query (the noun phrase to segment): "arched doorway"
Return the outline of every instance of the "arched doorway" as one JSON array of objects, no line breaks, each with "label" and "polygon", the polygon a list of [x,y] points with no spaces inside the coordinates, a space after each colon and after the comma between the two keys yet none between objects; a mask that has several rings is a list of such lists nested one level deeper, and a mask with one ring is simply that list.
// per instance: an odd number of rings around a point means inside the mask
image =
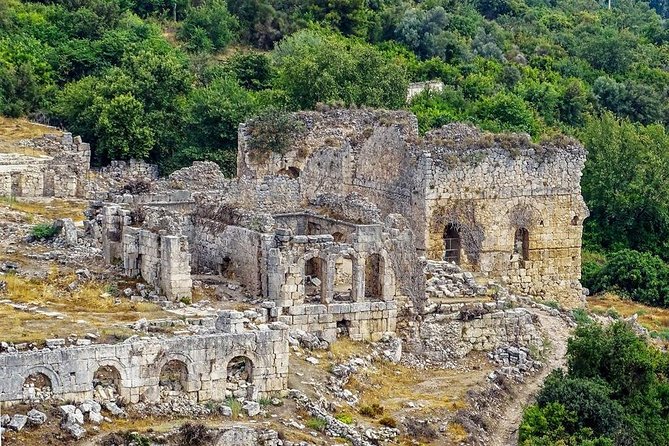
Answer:
[{"label": "arched doorway", "polygon": [[93,379],[94,399],[97,401],[115,401],[119,395],[121,387],[121,376],[119,371],[113,366],[105,365],[98,368],[94,374]]},{"label": "arched doorway", "polygon": [[47,400],[51,398],[53,394],[53,390],[52,383],[48,376],[42,373],[33,373],[26,378],[23,385],[23,389],[24,399],[35,402]]},{"label": "arched doorway", "polygon": [[444,253],[443,260],[457,264],[460,264],[461,258],[461,240],[460,235],[454,224],[448,224],[445,229],[444,234]]},{"label": "arched doorway", "polygon": [[186,365],[183,361],[177,360],[169,360],[161,369],[159,381],[160,395],[161,399],[178,397],[186,394],[186,385],[188,378],[188,370]]},{"label": "arched doorway", "polygon": [[240,355],[231,359],[228,363],[226,371],[227,391],[230,392],[229,397],[240,398],[252,398],[253,370],[253,363],[250,358]]}]

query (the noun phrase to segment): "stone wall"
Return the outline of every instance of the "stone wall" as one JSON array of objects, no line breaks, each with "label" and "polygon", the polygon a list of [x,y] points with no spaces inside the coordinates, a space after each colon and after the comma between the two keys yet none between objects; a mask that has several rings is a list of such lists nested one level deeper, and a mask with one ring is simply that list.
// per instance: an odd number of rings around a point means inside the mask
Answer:
[{"label": "stone wall", "polygon": [[0,402],[9,403],[19,402],[29,399],[24,384],[29,376],[39,374],[46,378],[53,397],[78,401],[94,398],[94,376],[97,370],[105,366],[111,367],[117,376],[116,385],[118,395],[129,403],[146,402],[158,402],[161,397],[160,381],[161,372],[166,364],[175,362],[183,367],[186,372],[181,378],[181,388],[193,402],[225,399],[228,385],[228,365],[232,359],[241,356],[248,358],[252,368],[248,398],[268,395],[272,392],[284,390],[287,386],[288,362],[287,330],[284,324],[262,325],[259,330],[186,336],[161,339],[144,339],[113,345],[94,345],[49,349],[28,352],[0,354]]},{"label": "stone wall", "polygon": [[429,259],[445,259],[447,244],[452,245],[448,257],[471,270],[513,286],[516,290],[570,305],[581,303],[580,254],[583,220],[589,215],[580,191],[580,180],[585,160],[585,150],[577,143],[566,138],[541,144],[533,144],[526,135],[484,133],[469,125],[452,124],[419,138],[415,116],[409,113],[365,110],[331,110],[324,112],[302,112],[294,116],[305,124],[306,131],[296,139],[291,150],[284,154],[272,153],[261,158],[249,151],[249,128],[240,125],[238,160],[238,176],[249,183],[270,176],[298,181],[302,200],[315,204],[324,197],[344,197],[353,193],[377,206],[382,218],[392,213],[404,215],[415,235],[415,248]]},{"label": "stone wall", "polygon": [[452,125],[426,135],[426,141],[432,152],[426,160],[425,226],[426,256],[434,261],[445,257],[445,238],[456,236],[455,250],[447,254],[452,258],[456,257],[465,268],[499,279],[517,291],[574,304],[581,300],[580,269],[583,220],[589,215],[580,191],[580,179],[585,160],[585,152],[582,147],[571,141],[564,148],[549,144],[536,145],[521,136],[507,135],[487,135],[469,127]]},{"label": "stone wall", "polygon": [[61,136],[47,135],[40,138],[23,141],[21,145],[42,153],[34,156],[14,153],[0,153],[0,196],[17,197],[52,197],[61,198],[84,197],[90,163],[90,145],[82,142],[80,137],[73,138],[70,133],[65,133]]},{"label": "stone wall", "polygon": [[512,345],[541,350],[543,343],[543,337],[538,329],[538,325],[531,313],[524,308],[509,308],[504,301],[494,302],[465,304],[461,303],[443,303],[433,306],[421,319],[406,330],[405,346],[407,351],[438,363],[465,356],[472,351],[490,351],[500,346]]},{"label": "stone wall", "polygon": [[407,102],[411,102],[412,99],[425,91],[429,91],[435,93],[439,93],[443,91],[444,85],[442,81],[438,80],[431,80],[433,81],[418,82],[409,84],[407,90]]}]

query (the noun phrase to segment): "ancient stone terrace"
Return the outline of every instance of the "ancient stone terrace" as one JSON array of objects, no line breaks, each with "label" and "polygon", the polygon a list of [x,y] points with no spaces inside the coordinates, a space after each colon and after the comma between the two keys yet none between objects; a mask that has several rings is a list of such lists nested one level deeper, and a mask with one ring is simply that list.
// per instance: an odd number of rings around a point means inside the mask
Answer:
[{"label": "ancient stone terrace", "polygon": [[220,331],[210,334],[156,338],[131,339],[116,345],[103,344],[82,346],[58,347],[58,340],[47,341],[49,347],[36,351],[0,354],[0,402],[8,403],[53,398],[78,401],[93,399],[100,401],[115,401],[117,396],[127,403],[156,402],[175,396],[184,396],[192,402],[224,399],[233,396],[248,399],[255,399],[287,388],[288,348],[286,325],[275,323],[260,326],[258,330],[245,330],[243,313],[229,312],[222,314],[217,326]]}]

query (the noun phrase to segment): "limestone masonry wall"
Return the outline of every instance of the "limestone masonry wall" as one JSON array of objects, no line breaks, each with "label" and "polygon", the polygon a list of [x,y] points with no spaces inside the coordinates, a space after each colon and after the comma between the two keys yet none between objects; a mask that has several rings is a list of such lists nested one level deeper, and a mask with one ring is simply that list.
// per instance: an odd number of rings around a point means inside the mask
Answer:
[{"label": "limestone masonry wall", "polygon": [[247,358],[252,365],[251,380],[247,398],[265,396],[272,392],[287,389],[288,347],[286,326],[282,324],[271,324],[255,331],[244,331],[234,330],[228,333],[185,336],[162,339],[145,339],[113,345],[94,345],[48,349],[37,351],[0,354],[0,402],[20,402],[30,399],[29,390],[24,384],[29,377],[39,374],[45,377],[53,397],[80,401],[94,398],[94,374],[102,367],[111,367],[118,377],[116,385],[119,396],[129,403],[161,401],[160,379],[163,368],[169,363],[177,363],[187,370],[180,383],[183,390],[193,402],[212,400],[224,400],[228,396],[228,365],[233,358],[241,356]]},{"label": "limestone masonry wall", "polygon": [[43,154],[34,156],[30,155],[13,153],[0,153],[0,196],[13,197],[54,197],[59,198],[84,197],[88,173],[90,168],[90,157],[91,153],[89,144],[82,142],[80,137],[73,138],[71,133],[65,133],[61,136],[48,134],[40,138],[24,141],[22,145]]}]

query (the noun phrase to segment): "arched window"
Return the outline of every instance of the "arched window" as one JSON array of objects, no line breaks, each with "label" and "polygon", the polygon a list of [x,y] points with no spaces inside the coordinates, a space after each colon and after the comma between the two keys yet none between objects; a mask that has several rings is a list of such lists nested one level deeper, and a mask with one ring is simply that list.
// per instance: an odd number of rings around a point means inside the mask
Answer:
[{"label": "arched window", "polygon": [[51,399],[52,394],[52,382],[44,373],[33,373],[25,379],[23,388],[25,400],[40,401]]},{"label": "arched window", "polygon": [[514,242],[514,254],[518,254],[523,261],[529,260],[529,231],[525,228],[518,228],[515,233]]},{"label": "arched window", "polygon": [[445,229],[444,234],[444,261],[454,262],[456,264],[460,264],[461,242],[460,235],[456,227],[452,224],[448,224]]},{"label": "arched window", "polygon": [[353,277],[353,263],[350,257],[341,256],[336,259],[335,264],[334,291],[333,299],[336,301],[349,301],[352,299]]},{"label": "arched window", "polygon": [[346,241],[346,237],[343,233],[339,232],[334,232],[332,235],[334,239],[335,242],[339,243],[343,243]]}]

